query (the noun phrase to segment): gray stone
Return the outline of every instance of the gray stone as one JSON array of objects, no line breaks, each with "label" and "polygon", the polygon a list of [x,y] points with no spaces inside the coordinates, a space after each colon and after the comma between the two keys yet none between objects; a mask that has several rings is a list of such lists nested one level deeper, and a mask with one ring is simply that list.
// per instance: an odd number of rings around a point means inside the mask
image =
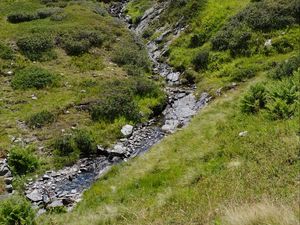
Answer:
[{"label": "gray stone", "polygon": [[48,208],[52,208],[59,207],[63,206],[63,204],[62,200],[56,200],[54,201],[47,206]]},{"label": "gray stone", "polygon": [[43,196],[39,193],[39,191],[35,189],[36,190],[34,190],[29,194],[26,195],[27,198],[33,202],[38,202],[43,200]]},{"label": "gray stone", "polygon": [[133,129],[134,127],[131,125],[126,125],[122,127],[121,132],[125,137],[130,137],[132,135]]},{"label": "gray stone", "polygon": [[13,178],[11,177],[8,177],[4,178],[4,180],[5,184],[9,185],[12,184]]},{"label": "gray stone", "polygon": [[239,137],[244,137],[248,135],[248,131],[244,131],[239,133]]},{"label": "gray stone", "polygon": [[12,193],[13,191],[13,187],[10,183],[10,185],[6,185],[5,188],[8,193]]}]

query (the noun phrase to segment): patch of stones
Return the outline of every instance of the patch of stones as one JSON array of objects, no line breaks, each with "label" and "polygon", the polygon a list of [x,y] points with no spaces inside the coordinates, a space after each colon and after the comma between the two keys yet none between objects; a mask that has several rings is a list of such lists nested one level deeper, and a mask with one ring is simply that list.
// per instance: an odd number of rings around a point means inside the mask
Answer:
[{"label": "patch of stones", "polygon": [[8,165],[7,159],[0,159],[0,178],[3,178],[5,185],[5,189],[7,193],[13,193],[13,187],[12,185],[13,179],[11,171]]}]

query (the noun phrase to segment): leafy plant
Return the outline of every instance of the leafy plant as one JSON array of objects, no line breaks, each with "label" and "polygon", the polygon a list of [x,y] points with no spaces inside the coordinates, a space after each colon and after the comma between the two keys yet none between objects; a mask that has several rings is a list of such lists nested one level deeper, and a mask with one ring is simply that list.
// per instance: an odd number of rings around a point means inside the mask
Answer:
[{"label": "leafy plant", "polygon": [[6,45],[2,43],[0,43],[0,58],[7,60],[15,59],[14,58],[14,53],[12,49]]},{"label": "leafy plant", "polygon": [[31,208],[31,203],[26,200],[25,198],[18,195],[14,195],[0,202],[0,224],[5,225],[34,225],[36,224],[35,219],[35,211]]},{"label": "leafy plant", "polygon": [[257,113],[260,109],[265,108],[267,101],[267,94],[266,89],[264,85],[259,83],[250,87],[250,89],[241,100],[241,111],[245,113]]},{"label": "leafy plant", "polygon": [[207,69],[207,68],[209,61],[209,52],[207,51],[202,51],[200,52],[196,55],[192,61],[192,62],[194,66],[196,71]]},{"label": "leafy plant", "polygon": [[86,131],[82,130],[80,130],[75,133],[74,140],[76,147],[79,149],[82,156],[88,156],[95,153],[96,149],[96,146],[95,141],[92,136],[91,134]]},{"label": "leafy plant", "polygon": [[274,79],[281,79],[285,77],[289,77],[293,75],[293,72],[297,70],[300,66],[300,54],[299,56],[295,56],[285,61],[278,64],[277,65],[274,70],[270,73],[270,76]]},{"label": "leafy plant", "polygon": [[37,157],[34,155],[32,149],[28,148],[24,148],[17,147],[10,149],[10,153],[8,159],[8,163],[13,172],[14,173],[18,175],[22,175],[26,174],[30,172],[33,172],[38,168],[39,164]]}]

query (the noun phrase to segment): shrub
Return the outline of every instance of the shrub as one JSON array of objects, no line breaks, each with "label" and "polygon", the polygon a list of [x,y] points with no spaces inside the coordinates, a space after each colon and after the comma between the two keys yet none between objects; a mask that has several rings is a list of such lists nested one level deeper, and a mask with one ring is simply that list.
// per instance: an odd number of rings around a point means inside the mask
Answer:
[{"label": "shrub", "polygon": [[195,34],[191,37],[190,42],[190,47],[193,48],[199,47],[203,45],[207,40],[207,35],[203,33],[198,33],[200,34]]},{"label": "shrub", "polygon": [[49,17],[53,15],[58,14],[63,12],[64,11],[60,8],[52,7],[54,8],[49,8],[39,9],[37,12],[38,17],[41,19],[43,19]]},{"label": "shrub", "polygon": [[55,149],[55,153],[60,156],[68,156],[72,154],[77,152],[76,146],[72,137],[72,136],[67,135],[69,136],[63,136],[57,139],[54,143],[53,148]]},{"label": "shrub", "polygon": [[42,111],[33,115],[26,121],[27,125],[31,128],[40,128],[55,121],[55,115],[49,112],[44,110],[45,111]]},{"label": "shrub", "polygon": [[149,79],[145,78],[137,78],[136,80],[135,78],[134,84],[133,91],[134,89],[134,94],[141,96],[158,97],[161,93],[161,91],[159,87],[156,83]]},{"label": "shrub", "polygon": [[20,12],[17,12],[13,13],[7,16],[7,20],[11,23],[16,23],[32,21],[33,20],[38,19],[38,17],[36,13]]},{"label": "shrub", "polygon": [[113,54],[112,59],[112,61],[116,63],[120,66],[131,65],[136,67],[134,68],[141,68],[146,71],[149,71],[150,67],[150,63],[149,58],[146,52],[142,49],[133,44],[123,43],[125,44],[121,47],[116,49]]},{"label": "shrub", "polygon": [[53,42],[52,37],[47,34],[35,34],[33,35],[21,38],[17,41],[17,45],[25,56],[32,60],[39,60],[45,52],[49,51],[54,47],[54,43]]},{"label": "shrub", "polygon": [[91,135],[91,134],[86,131],[82,130],[78,131],[75,134],[74,140],[77,147],[79,149],[82,156],[88,156],[95,153],[96,151],[96,146],[95,141]]},{"label": "shrub", "polygon": [[16,195],[14,195],[0,202],[0,224],[5,225],[13,225],[17,224],[22,225],[20,224],[27,225],[34,225],[36,224],[35,219],[35,213],[33,209],[31,207],[31,203],[29,202],[23,197]]},{"label": "shrub", "polygon": [[274,71],[271,72],[270,75],[273,79],[281,79],[285,77],[289,77],[293,75],[293,72],[297,70],[300,66],[300,54],[299,56],[293,57],[283,62],[278,64],[274,70]]},{"label": "shrub", "polygon": [[256,73],[256,69],[253,67],[246,67],[244,68],[238,68],[233,70],[230,75],[230,79],[231,81],[235,81],[240,82],[245,80],[254,77]]},{"label": "shrub", "polygon": [[250,89],[242,99],[241,102],[241,111],[245,113],[257,113],[260,109],[265,108],[265,106],[267,102],[267,97],[266,88],[261,84],[257,84],[255,85],[250,87]]},{"label": "shrub", "polygon": [[134,101],[134,96],[131,87],[122,83],[116,82],[108,86],[112,88],[109,90],[105,90],[100,101],[97,105],[93,106],[90,112],[93,120],[105,120],[112,121],[117,118],[122,116],[129,120],[135,121],[139,121],[140,117],[137,105]]},{"label": "shrub", "polygon": [[16,148],[11,149],[10,152],[8,159],[8,163],[13,172],[14,173],[18,175],[22,175],[26,174],[30,172],[34,172],[38,167],[39,165],[37,157],[33,154],[32,149],[15,147]]},{"label": "shrub", "polygon": [[69,39],[64,41],[64,48],[67,54],[70,55],[77,56],[88,52],[91,46],[90,47],[90,42],[86,40],[82,40],[78,41],[78,40]]},{"label": "shrub", "polygon": [[14,53],[11,48],[2,43],[0,43],[0,58],[7,60],[9,60],[14,59]]},{"label": "shrub", "polygon": [[55,75],[52,74],[46,70],[38,67],[28,67],[17,72],[13,78],[11,84],[14,89],[27,89],[32,88],[41,89],[49,86],[53,86],[56,82],[57,79]]},{"label": "shrub", "polygon": [[199,52],[193,59],[192,62],[194,66],[196,71],[203,70],[207,69],[207,68],[209,61],[209,52],[207,51],[203,51]]}]

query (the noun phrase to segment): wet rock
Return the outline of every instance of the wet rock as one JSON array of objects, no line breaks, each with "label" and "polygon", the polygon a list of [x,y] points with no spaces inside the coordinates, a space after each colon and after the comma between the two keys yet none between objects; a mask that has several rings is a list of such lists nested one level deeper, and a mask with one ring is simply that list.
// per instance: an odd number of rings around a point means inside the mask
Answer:
[{"label": "wet rock", "polygon": [[26,196],[30,201],[34,202],[38,202],[43,200],[43,196],[40,194],[38,190],[33,190],[31,193],[26,195]]},{"label": "wet rock", "polygon": [[126,125],[122,127],[121,132],[123,135],[123,136],[128,137],[130,137],[133,131],[133,128],[135,128],[131,125]]},{"label": "wet rock", "polygon": [[13,178],[11,177],[8,177],[4,178],[4,180],[5,184],[9,185],[12,184]]},{"label": "wet rock", "polygon": [[10,184],[5,186],[5,189],[8,193],[12,193],[13,191],[13,186]]},{"label": "wet rock", "polygon": [[75,200],[69,197],[65,197],[67,198],[63,198],[62,201],[63,205],[66,206],[73,204],[75,201]]},{"label": "wet rock", "polygon": [[61,201],[63,200],[56,200],[54,201],[47,206],[47,208],[52,208],[64,206],[63,202]]}]

